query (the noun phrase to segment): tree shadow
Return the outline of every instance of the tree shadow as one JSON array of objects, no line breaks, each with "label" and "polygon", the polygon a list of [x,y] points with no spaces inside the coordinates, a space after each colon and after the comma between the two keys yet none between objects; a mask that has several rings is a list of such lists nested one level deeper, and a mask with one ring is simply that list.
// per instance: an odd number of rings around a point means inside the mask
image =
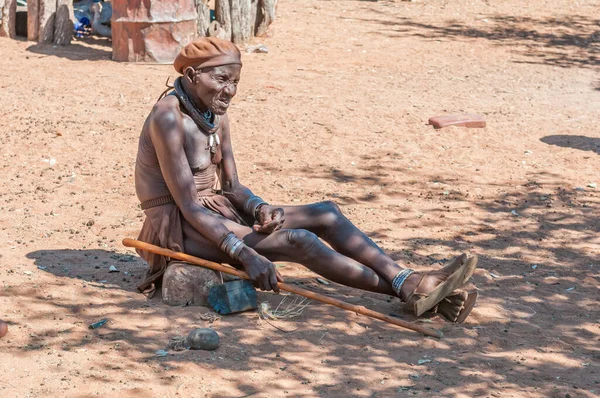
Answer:
[{"label": "tree shadow", "polygon": [[92,36],[87,38],[75,39],[67,46],[57,46],[50,44],[34,44],[26,48],[26,50],[34,53],[49,56],[54,56],[68,59],[73,61],[88,60],[96,61],[101,60],[112,59],[112,46],[110,38]]},{"label": "tree shadow", "polygon": [[[88,377],[102,383],[115,383],[119,381],[102,375],[103,370],[127,369],[132,373],[129,380],[143,382],[135,373],[149,363],[177,374],[185,369],[206,369],[218,371],[224,384],[234,385],[238,396],[248,396],[269,391],[286,391],[292,396],[309,393],[328,396],[349,395],[362,396],[365,390],[372,396],[383,396],[422,393],[438,396],[454,396],[458,391],[471,397],[504,389],[538,386],[542,394],[573,393],[573,377],[581,371],[578,366],[557,362],[524,361],[526,351],[555,352],[566,345],[573,351],[559,355],[566,362],[580,361],[593,362],[600,357],[596,342],[597,334],[592,328],[595,310],[590,300],[583,300],[590,287],[569,280],[580,300],[577,304],[561,299],[565,285],[549,285],[539,282],[545,301],[532,302],[529,292],[505,292],[515,284],[508,271],[492,281],[480,275],[474,278],[485,295],[485,306],[497,309],[496,315],[487,318],[475,316],[475,322],[464,326],[450,325],[437,316],[430,319],[430,326],[444,329],[444,340],[425,338],[390,325],[313,302],[296,318],[263,322],[252,312],[223,318],[212,325],[201,325],[199,307],[168,307],[140,295],[133,299],[119,294],[119,290],[132,291],[133,285],[123,277],[126,271],[132,279],[144,268],[142,262],[134,256],[98,250],[42,250],[28,254],[38,267],[56,276],[56,282],[46,287],[54,292],[50,298],[23,287],[1,291],[0,296],[9,295],[13,301],[31,309],[43,304],[45,311],[30,311],[28,321],[40,322],[54,318],[54,325],[31,334],[26,344],[14,351],[17,356],[33,351],[41,352],[59,344],[63,352],[85,350],[91,355],[118,355],[119,362],[95,361]],[[288,280],[302,287],[412,321],[415,317],[399,311],[398,300],[333,284],[321,285],[310,275]],[[210,326],[221,335],[221,345],[217,351],[171,351],[167,356],[159,357],[153,352],[164,347],[169,336],[200,326]],[[276,378],[260,389],[244,376],[266,368],[275,370]],[[61,295],[61,289],[74,278],[87,283],[77,290],[78,304]],[[552,317],[555,324],[555,333],[543,333],[535,323],[539,316]],[[261,293],[259,298],[274,307],[282,300],[282,296]],[[99,319],[99,314],[110,320],[106,325],[94,330],[88,329],[88,324]],[[572,316],[574,306],[585,307],[591,317],[582,319]],[[166,386],[176,386],[177,379],[166,374],[158,382]],[[532,333],[540,333],[534,348],[529,346],[526,338]],[[591,379],[575,386],[580,389],[594,389]],[[464,361],[482,364],[479,370],[461,366]],[[505,261],[497,267],[504,270],[515,266],[511,261]],[[120,273],[106,274],[109,265],[117,265]],[[415,256],[416,262],[428,263],[428,258]],[[260,333],[248,333],[249,329],[259,329]],[[210,392],[219,395],[219,386]],[[530,283],[538,283],[533,276]]]},{"label": "tree shadow", "polygon": [[[226,317],[208,326],[199,316],[207,310],[196,307],[169,307],[133,292],[146,267],[138,256],[98,250],[44,250],[27,254],[37,266],[56,277],[51,298],[28,289],[11,289],[0,292],[28,309],[43,304],[46,311],[31,314],[30,319],[73,319],[68,324],[60,323],[30,337],[26,344],[16,351],[18,355],[56,345],[60,336],[68,335],[70,340],[61,342],[61,350],[95,349],[98,345],[119,355],[134,372],[146,362],[179,372],[192,366],[217,371],[225,384],[234,386],[239,396],[274,391],[288,391],[292,395],[362,395],[366,390],[373,396],[425,394],[434,396],[485,395],[492,391],[515,391],[534,387],[543,396],[576,396],[578,392],[597,390],[597,373],[582,373],[582,369],[594,370],[600,363],[597,298],[598,268],[599,204],[590,192],[567,190],[558,175],[543,173],[529,176],[529,182],[513,189],[510,182],[497,181],[504,191],[486,196],[468,196],[464,190],[431,189],[431,184],[465,186],[471,183],[459,176],[448,178],[409,171],[415,182],[400,189],[389,185],[388,174],[398,168],[366,163],[355,170],[340,170],[319,166],[286,171],[291,176],[309,173],[315,178],[332,180],[336,184],[388,185],[367,200],[369,207],[386,206],[382,196],[394,199],[426,194],[430,226],[443,227],[449,223],[436,216],[454,211],[472,211],[475,216],[466,226],[442,238],[423,237],[406,239],[390,253],[393,258],[417,270],[434,269],[460,251],[478,252],[481,264],[472,281],[482,297],[466,325],[451,325],[438,315],[425,320],[425,325],[444,330],[443,340],[422,337],[387,324],[313,302],[296,318],[265,322],[252,312]],[[338,285],[318,285],[314,274],[295,264],[285,264],[281,271],[287,281],[320,293],[414,322],[414,317],[401,311],[399,300]],[[221,335],[221,347],[215,352],[194,351],[170,352],[166,357],[157,357],[154,351],[164,348],[171,335],[184,334],[198,325],[213,327]],[[246,377],[261,369],[275,369],[275,379],[262,389]],[[259,292],[259,300],[276,307],[283,297]],[[76,303],[60,289],[77,282]],[[88,324],[103,318],[110,320],[103,328],[88,330]],[[368,231],[371,236],[386,237],[387,229]],[[176,380],[166,377],[160,382],[172,387]],[[555,361],[535,359],[537,355],[551,356]],[[111,363],[100,363],[97,368],[113,369]],[[544,240],[559,240],[559,245],[545,245]],[[119,268],[119,273],[108,273],[111,264]],[[401,216],[394,222],[401,226],[407,221]],[[215,386],[212,394],[228,394]],[[285,277],[289,270],[296,270],[294,278]],[[480,364],[477,368],[467,368],[463,363]]]},{"label": "tree shadow", "polygon": [[545,136],[539,140],[549,145],[553,145],[566,148],[571,148],[580,150],[585,151],[591,151],[600,154],[600,138],[589,137],[578,135],[553,135],[549,136]]},{"label": "tree shadow", "polygon": [[377,23],[383,26],[382,30],[370,33],[396,38],[411,36],[420,37],[427,40],[436,40],[440,41],[461,39],[465,40],[482,38],[503,46],[512,47],[513,51],[530,59],[529,61],[514,61],[520,63],[542,64],[568,68],[568,67],[592,68],[600,65],[600,19],[582,15],[539,18],[490,15],[480,19],[475,26],[469,26],[462,21],[450,20],[440,25],[415,22],[403,17],[395,19],[375,19],[357,18],[359,20]]}]

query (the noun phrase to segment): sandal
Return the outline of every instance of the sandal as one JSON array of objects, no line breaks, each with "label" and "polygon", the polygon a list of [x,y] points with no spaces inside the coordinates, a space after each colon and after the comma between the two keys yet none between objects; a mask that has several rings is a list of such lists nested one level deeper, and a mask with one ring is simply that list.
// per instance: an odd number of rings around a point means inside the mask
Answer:
[{"label": "sandal", "polygon": [[[412,293],[404,300],[406,304],[413,312],[416,316],[420,316],[425,312],[433,308],[452,292],[466,284],[476,268],[477,260],[476,256],[469,257],[464,253],[452,261],[442,269],[421,274],[421,278],[417,283]],[[447,278],[428,293],[415,293],[426,276],[437,275],[447,276]]]}]

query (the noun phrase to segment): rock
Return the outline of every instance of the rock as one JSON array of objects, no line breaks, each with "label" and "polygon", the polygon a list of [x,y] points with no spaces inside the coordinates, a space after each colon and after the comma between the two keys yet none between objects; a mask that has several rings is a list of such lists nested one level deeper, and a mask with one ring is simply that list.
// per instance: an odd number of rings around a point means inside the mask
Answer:
[{"label": "rock", "polygon": [[176,261],[172,261],[169,265],[163,277],[162,290],[162,299],[165,304],[174,306],[185,305],[192,305],[208,307],[208,294],[211,287],[223,283],[219,272],[208,269],[183,262]]},{"label": "rock", "polygon": [[191,331],[186,339],[186,346],[194,350],[207,350],[211,351],[216,349],[219,345],[219,336],[214,330],[207,328],[198,328]]},{"label": "rock", "polygon": [[74,24],[73,1],[67,0],[57,0],[57,9],[55,14],[54,35],[54,44],[64,46],[70,44],[73,34]]},{"label": "rock", "polygon": [[1,320],[0,321],[0,338],[4,337],[8,332],[8,325],[5,321]]},{"label": "rock", "polygon": [[109,273],[119,272],[119,270],[113,265],[112,264],[109,268],[109,272],[108,270]]}]

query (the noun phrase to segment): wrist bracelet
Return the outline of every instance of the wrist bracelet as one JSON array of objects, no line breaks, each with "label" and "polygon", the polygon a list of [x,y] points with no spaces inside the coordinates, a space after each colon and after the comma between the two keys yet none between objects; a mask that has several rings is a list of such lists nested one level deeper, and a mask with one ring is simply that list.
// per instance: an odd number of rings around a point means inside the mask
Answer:
[{"label": "wrist bracelet", "polygon": [[267,203],[265,202],[261,203],[260,203],[256,208],[254,212],[254,218],[255,220],[259,220],[259,217],[258,217],[260,210],[263,206],[267,205]]},{"label": "wrist bracelet", "polygon": [[220,249],[229,255],[233,260],[239,260],[239,255],[244,247],[247,247],[242,240],[238,238],[233,232],[229,232],[221,242],[219,245]]},{"label": "wrist bracelet", "polygon": [[252,215],[256,218],[256,212],[259,206],[264,204],[268,204],[261,198],[255,195],[252,195],[245,201],[244,206],[244,212],[247,214]]}]

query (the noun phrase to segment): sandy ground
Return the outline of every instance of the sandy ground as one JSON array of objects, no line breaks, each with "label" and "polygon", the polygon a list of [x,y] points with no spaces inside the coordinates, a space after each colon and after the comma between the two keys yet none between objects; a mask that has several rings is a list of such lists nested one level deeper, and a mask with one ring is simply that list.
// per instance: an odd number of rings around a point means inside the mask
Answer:
[{"label": "sandy ground", "polygon": [[[125,237],[136,237],[143,219],[132,186],[138,131],[173,70],[168,66],[111,62],[109,43],[97,38],[59,48],[6,39],[0,40],[0,317],[9,322],[9,334],[0,341],[0,397],[101,396],[279,397],[284,396],[381,397],[395,396],[470,397],[591,397],[600,395],[600,236],[600,195],[592,183],[600,183],[600,58],[600,2],[592,0],[486,1],[475,0],[361,1],[282,0],[271,36],[263,40],[270,53],[244,55],[243,80],[229,113],[241,180],[270,202],[286,204],[331,200],[396,259],[417,269],[431,269],[460,252],[477,253],[481,265],[473,279],[482,296],[467,323],[459,327],[433,316],[423,324],[444,330],[445,338],[437,340],[313,302],[300,317],[270,325],[251,312],[208,323],[200,318],[208,309],[197,307],[169,307],[136,293],[135,288],[145,270],[145,264],[119,242]],[[280,264],[287,281],[408,320],[398,300],[315,281],[315,275],[295,264]],[[219,350],[174,352],[163,358],[155,355],[173,335],[186,334],[194,327],[211,327],[222,336]],[[431,115],[472,111],[486,116],[486,129],[449,128],[437,131],[425,124]],[[277,304],[283,297],[260,293],[260,300]],[[87,325],[106,317],[106,326],[91,331]],[[110,265],[118,266],[120,273],[107,273]]]}]

